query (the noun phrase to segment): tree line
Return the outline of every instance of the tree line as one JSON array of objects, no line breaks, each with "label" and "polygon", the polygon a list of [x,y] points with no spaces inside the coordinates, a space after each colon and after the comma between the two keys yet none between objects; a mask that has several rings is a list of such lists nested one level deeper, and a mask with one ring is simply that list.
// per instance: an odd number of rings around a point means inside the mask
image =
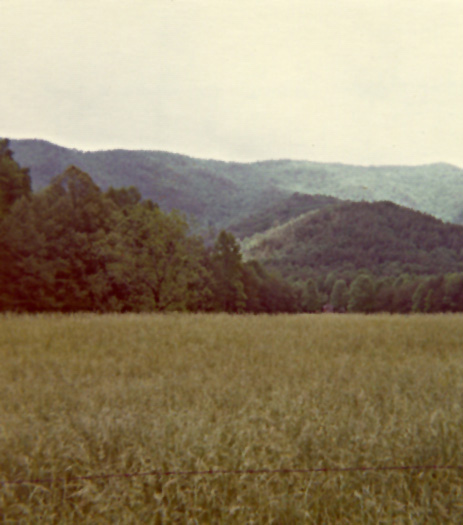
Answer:
[{"label": "tree line", "polygon": [[112,312],[171,311],[286,312],[297,311],[299,302],[296,290],[277,276],[269,273],[256,261],[243,261],[239,245],[232,234],[225,231],[220,232],[212,246],[206,246],[201,237],[190,234],[186,218],[176,211],[166,213],[150,200],[142,200],[137,188],[110,189],[104,193],[88,175],[73,165],[52,180],[48,187],[36,193],[32,193],[29,174],[15,162],[7,140],[0,141],[0,311],[61,311],[65,312],[84,311]]},{"label": "tree line", "polygon": [[416,275],[408,273],[392,276],[377,276],[368,269],[332,271],[326,274],[314,273],[303,282],[291,285],[277,274],[271,273],[256,260],[244,261],[238,243],[232,233],[221,230],[214,242],[207,244],[200,236],[191,234],[186,217],[175,211],[165,212],[150,200],[143,200],[135,187],[101,190],[88,174],[73,165],[54,178],[49,186],[38,192],[32,192],[29,172],[14,160],[8,140],[0,140],[0,311],[34,312],[47,311],[92,311],[103,312],[182,311],[275,313],[280,312],[382,312],[399,313],[422,312],[463,312],[463,273],[456,272],[439,275]]},{"label": "tree line", "polygon": [[452,273],[429,276],[422,276],[403,274],[397,277],[376,277],[367,271],[362,271],[343,279],[334,272],[318,279],[309,278],[306,284],[304,310],[310,312],[330,311],[343,313],[348,312],[375,313],[385,312],[392,313],[422,313],[463,312],[463,273]]}]

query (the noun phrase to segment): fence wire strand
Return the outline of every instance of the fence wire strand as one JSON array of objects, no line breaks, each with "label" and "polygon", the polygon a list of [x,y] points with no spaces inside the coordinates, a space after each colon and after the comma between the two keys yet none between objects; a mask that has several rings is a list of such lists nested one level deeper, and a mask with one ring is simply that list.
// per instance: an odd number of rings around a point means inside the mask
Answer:
[{"label": "fence wire strand", "polygon": [[82,476],[56,477],[36,479],[0,480],[0,486],[14,485],[66,483],[77,481],[106,480],[116,478],[131,478],[152,476],[163,477],[176,477],[234,475],[270,475],[325,473],[373,472],[390,471],[416,471],[463,470],[463,465],[407,465],[403,466],[395,465],[390,466],[375,466],[329,467],[308,468],[252,469],[229,469],[191,470],[178,470],[164,471],[160,470],[142,471],[127,473],[116,473],[89,475]]}]

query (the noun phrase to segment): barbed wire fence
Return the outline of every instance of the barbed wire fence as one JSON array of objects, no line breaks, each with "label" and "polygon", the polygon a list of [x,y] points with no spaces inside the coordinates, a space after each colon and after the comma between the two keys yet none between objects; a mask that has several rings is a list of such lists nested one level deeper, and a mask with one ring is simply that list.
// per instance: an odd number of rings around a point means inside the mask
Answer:
[{"label": "barbed wire fence", "polygon": [[229,469],[191,470],[158,470],[118,473],[100,474],[80,476],[67,476],[32,479],[0,480],[0,486],[22,485],[29,484],[42,484],[65,483],[77,481],[105,480],[117,478],[131,479],[132,478],[153,476],[162,477],[176,477],[239,475],[277,475],[327,473],[377,472],[386,471],[420,472],[429,471],[463,470],[463,465],[393,465],[389,466],[368,466],[334,467],[301,468],[259,469]]}]

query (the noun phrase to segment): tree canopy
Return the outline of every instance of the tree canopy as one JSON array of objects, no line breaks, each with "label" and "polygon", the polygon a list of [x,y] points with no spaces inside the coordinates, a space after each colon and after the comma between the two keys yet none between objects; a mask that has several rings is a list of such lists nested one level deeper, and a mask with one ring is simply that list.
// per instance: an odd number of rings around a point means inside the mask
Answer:
[{"label": "tree canopy", "polygon": [[[222,229],[211,244],[192,233],[186,217],[179,212],[163,210],[134,187],[102,190],[87,173],[72,165],[53,178],[47,187],[33,194],[28,173],[14,159],[7,140],[0,142],[0,311],[96,311],[101,312],[118,311],[223,311],[232,313],[319,312],[325,303],[330,302],[335,312],[448,312],[463,312],[463,228],[389,203],[351,203],[329,206],[295,221],[277,237],[264,240],[260,245],[260,261],[242,255],[240,245],[232,233]],[[324,200],[299,198],[293,200],[300,207],[325,205]],[[291,275],[300,277],[290,284],[269,267]],[[279,210],[283,215],[291,212],[285,205]]]},{"label": "tree canopy", "polygon": [[142,200],[136,188],[101,190],[88,174],[71,165],[43,190],[34,194],[27,192],[8,206],[0,223],[0,310],[29,311],[163,311],[172,310],[244,312],[248,311],[273,312],[297,309],[295,295],[290,286],[267,272],[256,262],[243,262],[239,245],[232,234],[225,231],[220,232],[213,247],[208,249],[200,237],[190,234],[187,219],[176,211],[164,212],[150,200]]}]

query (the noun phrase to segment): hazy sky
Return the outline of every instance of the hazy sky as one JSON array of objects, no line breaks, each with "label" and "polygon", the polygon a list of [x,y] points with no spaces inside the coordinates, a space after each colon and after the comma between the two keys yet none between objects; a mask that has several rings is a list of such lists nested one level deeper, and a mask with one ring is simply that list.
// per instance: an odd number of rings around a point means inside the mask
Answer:
[{"label": "hazy sky", "polygon": [[418,164],[442,160],[463,166],[463,2],[459,0],[15,0],[0,0],[0,136],[15,138],[43,138],[78,149],[125,148],[162,149],[202,157],[242,161],[276,158],[292,158],[362,164]]}]

